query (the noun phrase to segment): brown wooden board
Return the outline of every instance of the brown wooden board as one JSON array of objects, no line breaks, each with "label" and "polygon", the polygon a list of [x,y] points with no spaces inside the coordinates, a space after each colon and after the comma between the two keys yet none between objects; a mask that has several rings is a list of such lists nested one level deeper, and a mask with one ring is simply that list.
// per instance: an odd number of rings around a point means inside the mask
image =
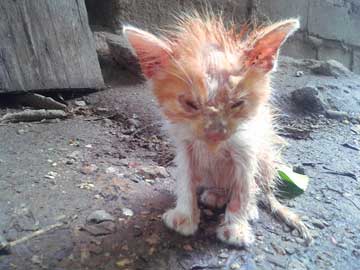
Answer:
[{"label": "brown wooden board", "polygon": [[104,87],[104,84],[95,48],[93,37],[89,27],[87,13],[84,0],[0,0],[0,93],[40,90],[63,89],[98,89]]}]

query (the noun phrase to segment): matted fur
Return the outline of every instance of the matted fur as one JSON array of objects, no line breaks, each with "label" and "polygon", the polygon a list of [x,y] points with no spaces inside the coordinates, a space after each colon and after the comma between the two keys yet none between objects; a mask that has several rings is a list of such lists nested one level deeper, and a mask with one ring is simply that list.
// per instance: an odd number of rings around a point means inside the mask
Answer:
[{"label": "matted fur", "polygon": [[147,32],[131,27],[124,27],[124,32],[138,57],[144,74],[152,83],[153,91],[166,122],[166,128],[176,144],[176,162],[178,167],[176,192],[177,196],[176,207],[166,212],[163,217],[165,224],[170,228],[184,235],[193,234],[197,229],[199,221],[199,212],[196,194],[197,188],[202,187],[206,189],[201,198],[202,202],[213,207],[221,207],[226,204],[225,216],[218,229],[218,238],[230,244],[242,246],[251,244],[254,240],[249,221],[257,218],[258,214],[256,202],[258,191],[263,194],[270,209],[282,220],[299,231],[308,244],[311,240],[311,236],[301,220],[278,202],[271,191],[276,171],[277,151],[276,144],[279,140],[274,131],[273,119],[269,102],[270,92],[270,73],[275,69],[279,49],[288,36],[292,34],[299,26],[298,20],[291,19],[248,32],[246,27],[238,33],[232,24],[227,28],[221,18],[213,15],[201,16],[195,12],[180,18],[172,31],[168,31],[165,36],[157,37]]}]

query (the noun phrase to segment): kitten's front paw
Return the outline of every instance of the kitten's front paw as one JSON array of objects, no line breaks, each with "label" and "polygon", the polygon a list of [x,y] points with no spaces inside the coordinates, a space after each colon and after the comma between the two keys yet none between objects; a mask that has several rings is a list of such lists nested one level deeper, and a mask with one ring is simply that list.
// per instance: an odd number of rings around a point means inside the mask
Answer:
[{"label": "kitten's front paw", "polygon": [[195,233],[198,227],[199,220],[198,219],[194,220],[191,214],[184,213],[175,208],[176,209],[171,209],[164,213],[162,218],[164,222],[167,227],[176,231],[181,234],[186,236],[191,235]]},{"label": "kitten's front paw", "polygon": [[218,228],[217,233],[217,237],[222,241],[226,243],[240,247],[248,247],[254,242],[255,238],[253,234],[250,226],[248,222],[247,221],[243,221],[240,223],[232,224],[228,224],[222,225]]},{"label": "kitten's front paw", "polygon": [[215,192],[207,190],[206,190],[201,194],[200,198],[200,202],[205,205],[211,208],[220,208],[224,207],[227,201],[226,196],[222,194],[219,194]]}]

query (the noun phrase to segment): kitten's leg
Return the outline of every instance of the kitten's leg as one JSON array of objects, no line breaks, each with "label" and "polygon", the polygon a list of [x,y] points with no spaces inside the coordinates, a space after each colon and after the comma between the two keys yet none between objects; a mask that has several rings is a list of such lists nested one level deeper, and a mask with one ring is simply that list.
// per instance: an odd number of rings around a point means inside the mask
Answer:
[{"label": "kitten's leg", "polygon": [[261,190],[264,194],[264,203],[279,220],[282,221],[289,226],[298,230],[300,234],[304,239],[306,245],[310,245],[312,243],[313,239],[309,230],[306,226],[301,220],[299,216],[286,207],[280,204],[274,195],[272,189],[273,183],[275,176],[274,158],[270,154],[272,153],[268,150],[267,155],[262,155],[259,159],[259,175],[256,180]]},{"label": "kitten's leg", "polygon": [[200,202],[205,205],[211,208],[223,208],[227,202],[227,198],[228,199],[225,193],[225,192],[218,191],[209,189],[207,189],[203,191],[200,197]]},{"label": "kitten's leg", "polygon": [[241,166],[242,169],[235,173],[235,182],[233,187],[232,187],[230,200],[226,209],[224,220],[217,230],[217,235],[219,239],[227,243],[238,246],[250,246],[254,241],[254,236],[250,225],[248,221],[250,219],[249,210],[251,209],[253,213],[252,218],[256,216],[255,210],[256,205],[252,204],[255,200],[255,193],[252,192],[255,184],[252,170],[248,171],[247,166]]},{"label": "kitten's leg", "polygon": [[177,171],[177,189],[176,187],[177,200],[176,207],[167,211],[167,212],[163,214],[163,220],[167,227],[176,231],[183,235],[189,235],[193,234],[197,230],[200,217],[196,196],[196,182],[193,177],[193,173],[191,170],[189,154],[184,146],[183,149],[179,149],[177,156],[177,162],[178,166]]}]

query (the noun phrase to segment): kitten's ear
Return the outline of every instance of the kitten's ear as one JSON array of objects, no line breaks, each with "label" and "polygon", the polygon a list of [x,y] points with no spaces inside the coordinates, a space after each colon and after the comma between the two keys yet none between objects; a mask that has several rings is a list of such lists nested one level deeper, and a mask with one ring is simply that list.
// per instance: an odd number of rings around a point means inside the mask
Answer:
[{"label": "kitten's ear", "polygon": [[288,20],[282,21],[269,26],[263,29],[253,42],[251,47],[246,53],[246,67],[251,68],[253,67],[261,70],[265,73],[269,72],[275,68],[279,50],[281,46],[289,36],[293,33],[298,29],[300,24],[298,19],[290,19]]},{"label": "kitten's ear", "polygon": [[161,74],[161,72],[167,64],[171,50],[167,43],[161,40],[152,34],[134,27],[128,26],[123,26],[123,35],[127,38],[133,49],[135,54],[139,61],[142,71],[147,78],[151,79]]}]

